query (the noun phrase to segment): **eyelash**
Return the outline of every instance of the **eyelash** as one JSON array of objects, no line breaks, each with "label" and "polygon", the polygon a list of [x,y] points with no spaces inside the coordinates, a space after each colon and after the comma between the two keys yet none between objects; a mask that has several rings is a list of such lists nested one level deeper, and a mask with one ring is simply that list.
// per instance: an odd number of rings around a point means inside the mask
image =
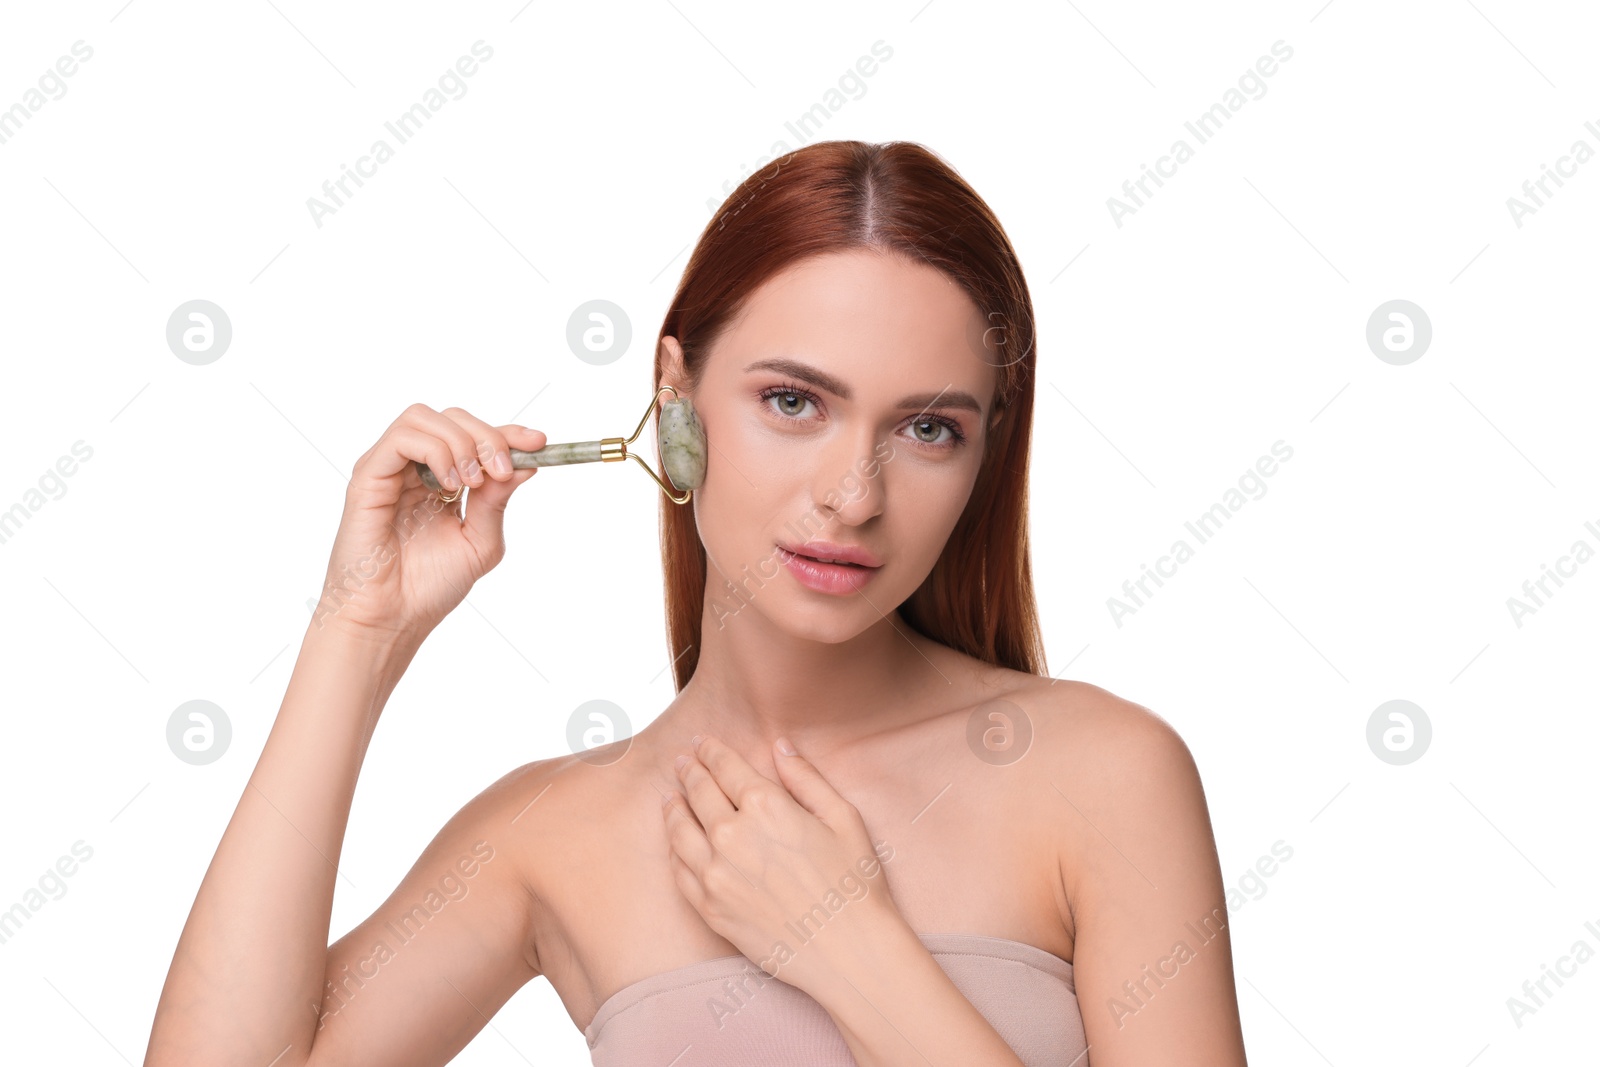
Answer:
[{"label": "eyelash", "polygon": [[[770,404],[771,397],[791,395],[808,401],[820,409],[822,401],[813,393],[796,385],[784,384],[763,389],[759,395],[760,402],[780,418],[790,421],[808,421],[782,412]],[[945,426],[951,431],[953,440],[943,444],[918,440],[917,444],[936,449],[953,449],[965,443],[966,436],[956,421],[942,415],[925,415],[915,420],[913,424],[920,422],[930,422]]]}]

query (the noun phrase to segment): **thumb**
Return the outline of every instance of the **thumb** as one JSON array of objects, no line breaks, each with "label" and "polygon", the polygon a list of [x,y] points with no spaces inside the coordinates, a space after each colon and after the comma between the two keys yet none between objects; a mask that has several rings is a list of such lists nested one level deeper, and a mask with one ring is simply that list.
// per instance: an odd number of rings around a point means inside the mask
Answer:
[{"label": "thumb", "polygon": [[539,468],[513,470],[511,477],[503,482],[486,478],[482,486],[469,488],[466,494],[462,531],[482,559],[498,559],[504,543],[503,528],[505,509],[513,491],[536,474]]},{"label": "thumb", "polygon": [[856,813],[854,807],[840,795],[811,762],[797,752],[785,753],[784,746],[794,747],[786,738],[779,738],[774,747],[774,762],[783,784],[799,804],[835,831],[844,830],[848,819]]},{"label": "thumb", "polygon": [[[482,485],[467,490],[462,527],[462,531],[482,559],[498,559],[504,547],[503,534],[504,511],[514,490],[530,479],[539,468],[521,468],[513,471],[511,477],[503,482],[486,477]],[[522,426],[508,425],[499,428],[513,448],[534,452],[546,445],[546,437],[543,432]]]}]

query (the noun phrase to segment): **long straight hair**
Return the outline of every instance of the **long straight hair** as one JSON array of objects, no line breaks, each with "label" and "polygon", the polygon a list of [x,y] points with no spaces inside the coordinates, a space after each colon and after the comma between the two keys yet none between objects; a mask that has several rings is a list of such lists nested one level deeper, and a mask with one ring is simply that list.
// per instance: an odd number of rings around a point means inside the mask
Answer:
[{"label": "long straight hair", "polygon": [[[706,225],[687,264],[657,338],[653,382],[663,382],[664,336],[677,337],[684,352],[683,374],[692,395],[714,343],[758,286],[804,257],[866,248],[895,252],[940,269],[968,294],[985,317],[985,332],[973,347],[997,368],[997,425],[985,434],[986,448],[971,497],[929,575],[899,609],[901,619],[924,635],[983,661],[1032,674],[1045,673],[1044,654],[1032,582],[1027,521],[1027,479],[1035,373],[1033,308],[1020,263],[999,221],[978,194],[942,159],[916,142],[820,141],[789,152],[743,181]],[[691,508],[661,498],[661,534],[667,627],[677,691],[686,686],[698,662],[708,563]]]}]

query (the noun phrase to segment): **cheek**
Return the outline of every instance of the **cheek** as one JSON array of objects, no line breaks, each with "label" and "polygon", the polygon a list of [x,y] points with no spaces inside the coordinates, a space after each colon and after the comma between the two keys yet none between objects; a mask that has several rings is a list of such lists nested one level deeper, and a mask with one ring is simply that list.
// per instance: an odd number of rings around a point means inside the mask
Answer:
[{"label": "cheek", "polygon": [[708,424],[709,452],[706,479],[693,498],[695,520],[710,563],[725,574],[736,574],[746,563],[753,567],[771,547],[765,533],[776,518],[780,527],[800,481],[791,456],[785,463],[773,436],[757,432],[718,411],[716,437]]},{"label": "cheek", "polygon": [[717,516],[727,515],[765,524],[775,518],[780,526],[797,506],[809,505],[808,491],[810,470],[807,464],[816,462],[814,449],[766,426],[755,412],[741,409],[736,402],[720,403],[714,408],[716,435],[712,437],[712,424],[707,424],[708,443],[707,496]]},{"label": "cheek", "polygon": [[797,450],[794,441],[764,427],[757,418],[747,413],[730,412],[721,423],[724,428],[713,457],[723,460],[724,474],[730,483],[749,493],[761,494],[796,477],[795,464]]},{"label": "cheek", "polygon": [[970,497],[975,474],[951,469],[914,468],[907,462],[898,472],[891,464],[879,474],[888,495],[888,504],[884,513],[885,531],[891,544],[898,546],[900,556],[909,563],[914,559],[919,569],[929,571],[942,552]]}]

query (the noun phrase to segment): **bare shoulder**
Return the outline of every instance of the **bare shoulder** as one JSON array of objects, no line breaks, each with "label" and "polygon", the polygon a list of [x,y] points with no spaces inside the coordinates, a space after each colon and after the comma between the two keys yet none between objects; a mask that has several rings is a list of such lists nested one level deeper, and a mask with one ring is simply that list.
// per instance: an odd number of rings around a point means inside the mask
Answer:
[{"label": "bare shoulder", "polygon": [[1196,772],[1190,748],[1170,722],[1152,709],[1087,682],[1050,679],[1007,670],[1005,692],[998,698],[1018,706],[1042,763],[1054,773],[1070,773],[1087,784],[1099,780],[1126,784],[1135,779],[1186,777]]},{"label": "bare shoulder", "polygon": [[[1170,722],[1150,708],[1087,682],[1050,679],[1007,670],[990,686],[997,699],[1013,704],[1021,721],[1017,729],[1030,731],[1030,749],[1017,766],[1041,780],[1033,783],[1065,803],[1053,810],[1049,829],[1069,839],[1096,837],[1138,848],[1177,833],[1201,833],[1210,839],[1210,826],[1200,774],[1190,748]],[[1062,806],[1071,818],[1060,818]]]},{"label": "bare shoulder", "polygon": [[[1205,795],[1189,744],[1159,712],[1086,681],[1062,680],[971,661],[978,703],[998,740],[1024,745],[1014,763],[1030,794],[1056,793],[1080,814],[1101,811],[1107,824],[1126,825],[1125,834],[1146,838],[1164,824],[1178,824],[1193,830],[1206,821]],[[1049,817],[1060,816],[1059,807],[1044,806]]]},{"label": "bare shoulder", "polygon": [[564,755],[531,761],[504,773],[469,801],[452,821],[462,821],[461,831],[487,843],[494,855],[506,857],[499,876],[514,883],[525,900],[528,908],[527,954],[539,973],[545,973],[538,950],[554,918],[549,912],[548,882],[552,864],[563,864],[563,840],[573,812],[594,793],[584,772],[588,768],[577,757]]},{"label": "bare shoulder", "polygon": [[1125,786],[1131,776],[1183,780],[1197,775],[1190,748],[1169,721],[1154,710],[1088,682],[1048,677],[995,665],[939,645],[950,674],[963,679],[964,700],[950,714],[970,716],[978,710],[1000,730],[1014,731],[1016,740],[1026,744],[1026,759],[1018,759],[1057,775],[1066,774],[1088,787],[1099,781]]},{"label": "bare shoulder", "polygon": [[1136,781],[1151,780],[1171,788],[1169,799],[1179,802],[1198,793],[1198,773],[1190,749],[1171,723],[1152,709],[1087,682],[1047,677],[996,665],[930,642],[947,667],[942,672],[961,679],[962,699],[946,714],[968,718],[968,730],[991,729],[996,737],[1025,745],[1015,762],[1019,769],[1029,769],[1072,782],[1079,789],[1103,792],[1114,798]]},{"label": "bare shoulder", "polygon": [[[502,776],[475,798],[477,831],[503,849],[531,905],[530,954],[541,962],[540,972],[548,975],[545,965],[567,959],[573,918],[595,887],[611,884],[606,874],[617,869],[617,856],[632,854],[628,818],[630,810],[646,810],[648,806],[630,802],[641,788],[629,739],[576,754],[565,754],[525,763]],[[555,950],[554,960],[541,950]]]},{"label": "bare shoulder", "polygon": [[1047,811],[1040,829],[1058,847],[1068,897],[1080,902],[1111,886],[1148,885],[1208,876],[1216,864],[1214,837],[1200,772],[1189,746],[1170,722],[1149,708],[1086,682],[1034,680],[1021,685],[1009,699],[1023,709],[1034,731],[1035,751],[1029,753],[1033,773],[1050,779],[1040,785],[1060,802]]}]

